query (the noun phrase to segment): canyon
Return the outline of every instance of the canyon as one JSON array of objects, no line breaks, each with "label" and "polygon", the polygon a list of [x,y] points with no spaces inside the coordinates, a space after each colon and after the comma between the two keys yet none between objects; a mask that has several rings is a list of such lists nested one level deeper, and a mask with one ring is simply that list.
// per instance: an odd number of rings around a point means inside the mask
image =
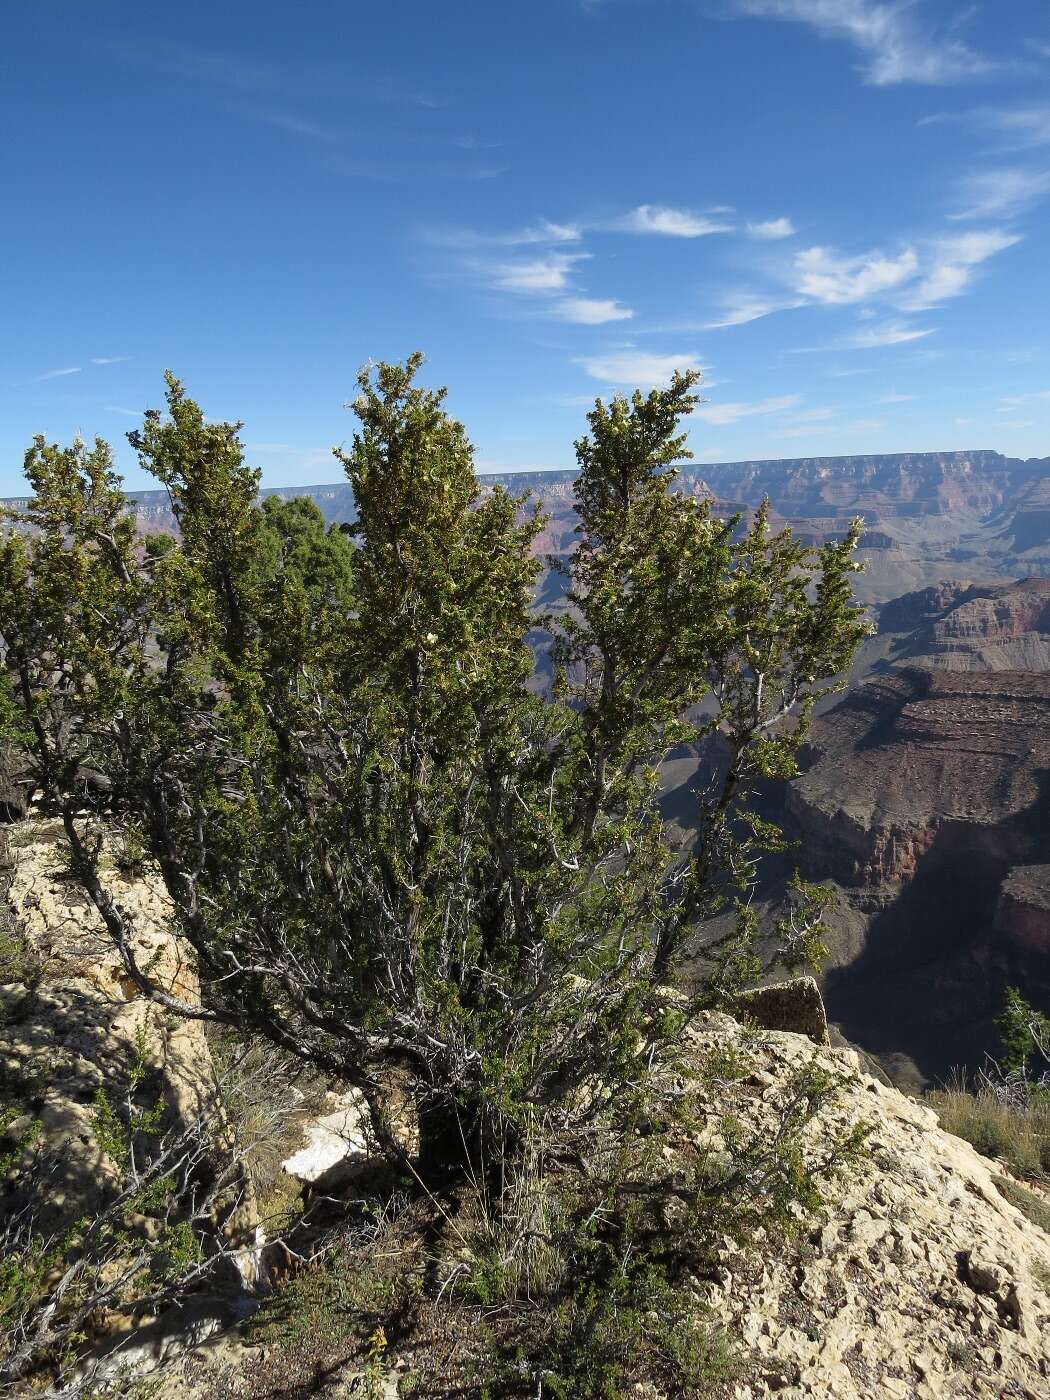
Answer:
[{"label": "canyon", "polygon": [[[711,502],[718,515],[745,515],[768,497],[775,526],[790,524],[802,538],[815,545],[842,535],[854,517],[863,517],[866,526],[859,553],[866,570],[858,579],[858,593],[864,602],[879,605],[905,592],[963,578],[979,583],[1050,573],[1050,457],[1022,460],[988,450],[976,450],[683,464],[678,477],[678,490]],[[575,517],[573,498],[574,470],[481,474],[482,489],[501,486],[516,496],[531,492],[549,517],[535,544],[540,557],[565,555],[572,548]],[[262,495],[311,498],[331,525],[351,522],[355,517],[354,494],[347,482],[266,489]],[[176,527],[166,491],[129,492],[141,530],[174,534]],[[547,573],[540,591],[544,601],[557,600],[558,580]],[[26,502],[13,499],[3,503],[17,508]]]},{"label": "canyon", "polygon": [[1050,997],[1050,872],[1047,868],[1050,813],[1050,579],[1036,578],[1005,585],[944,584],[905,595],[881,608],[878,633],[862,647],[847,695],[816,720],[798,780],[785,788],[781,813],[804,874],[832,885],[836,892],[824,989],[830,1016],[848,1038],[881,1057],[890,1075],[911,1086],[945,1078],[956,1067],[976,1068],[998,1043],[994,1024],[1006,985],[1018,985],[1036,1005]]}]

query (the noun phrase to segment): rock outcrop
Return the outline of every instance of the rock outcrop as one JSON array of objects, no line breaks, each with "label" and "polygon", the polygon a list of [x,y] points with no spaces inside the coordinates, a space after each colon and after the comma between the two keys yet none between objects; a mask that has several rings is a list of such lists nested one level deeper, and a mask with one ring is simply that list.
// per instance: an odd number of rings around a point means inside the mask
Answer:
[{"label": "rock outcrop", "polygon": [[984,586],[947,583],[894,599],[879,611],[879,634],[894,636],[891,656],[893,663],[947,670],[1042,671],[1050,669],[1050,578],[1036,577],[998,586]]},{"label": "rock outcrop", "polygon": [[996,931],[1009,940],[1050,960],[1050,865],[1046,864],[1017,865],[1008,874],[1001,886],[995,920]]},{"label": "rock outcrop", "polygon": [[[805,773],[786,790],[786,821],[801,843],[800,861],[808,877],[836,882],[841,892],[831,919],[832,960],[823,986],[830,1014],[850,1040],[883,1057],[901,1051],[921,1068],[917,1079],[942,1077],[961,1064],[976,1067],[996,1044],[994,1023],[1006,984],[1017,983],[1038,1005],[1050,992],[1050,916],[1040,905],[1038,868],[1047,859],[1046,833],[1050,825],[1050,671],[948,670],[919,665],[894,665],[851,692],[815,724]],[[902,599],[895,612],[911,621],[925,610],[936,617],[928,629],[955,617],[956,636],[975,635],[985,647],[991,626],[1025,631],[1050,601],[1050,590],[1039,580],[999,591],[966,590],[966,600],[942,609],[943,595]]]},{"label": "rock outcrop", "polygon": [[[68,874],[61,822],[32,817],[5,829],[8,852],[6,904],[38,968],[33,987],[16,983],[0,989],[6,1013],[0,1016],[0,1079],[5,1099],[38,1124],[42,1140],[60,1167],[48,1193],[48,1218],[39,1224],[51,1229],[100,1206],[112,1185],[114,1166],[99,1146],[94,1128],[96,1094],[101,1090],[115,1103],[127,1087],[130,1069],[144,1052],[154,1095],[159,1090],[176,1119],[189,1124],[214,1093],[214,1071],[202,1023],[170,1015],[138,993],[87,897]],[[159,879],[123,874],[110,859],[103,877],[132,919],[136,957],[166,989],[183,998],[195,994],[196,976],[171,928],[170,907]],[[246,1217],[240,1223],[249,1231],[254,1223]]]},{"label": "rock outcrop", "polygon": [[[717,1151],[728,1112],[742,1135],[772,1140],[797,1076],[819,1070],[840,1084],[805,1130],[802,1153],[811,1164],[825,1156],[829,1143],[864,1125],[864,1146],[824,1188],[824,1202],[793,1241],[772,1233],[742,1248],[726,1238],[713,1273],[697,1286],[698,1300],[731,1339],[740,1362],[740,1375],[717,1392],[725,1400],[887,1400],[1000,1400],[1001,1396],[1043,1400],[1050,1389],[1050,1237],[1010,1203],[1008,1179],[967,1144],[942,1131],[933,1112],[865,1073],[854,1051],[815,1046],[805,1035],[747,1029],[729,1016],[710,1012],[688,1034],[687,1046],[700,1064],[714,1051],[719,1063],[734,1062],[738,1073],[719,1087],[717,1102],[701,1101],[699,1137]],[[253,1400],[269,1393],[279,1354],[262,1356],[234,1332],[175,1362],[158,1380],[161,1400]],[[409,1335],[402,1355],[394,1342],[367,1386],[358,1360],[319,1376],[311,1393],[332,1397],[364,1393],[396,1396],[409,1371],[424,1378],[422,1393],[439,1380],[450,1350],[444,1341],[435,1349]],[[671,1400],[662,1391],[649,1387],[649,1400]],[[430,1331],[444,1339],[446,1327]]]},{"label": "rock outcrop", "polygon": [[[755,1066],[737,1108],[751,1127],[773,1129],[775,1106],[791,1073],[814,1064],[849,1078],[839,1095],[810,1127],[811,1138],[824,1141],[862,1121],[868,1130],[863,1153],[830,1188],[821,1217],[813,1223],[799,1250],[727,1251],[722,1277],[709,1288],[709,1300],[726,1327],[752,1348],[754,1375],[734,1392],[738,1400],[764,1395],[861,1400],[1026,1396],[1050,1395],[1050,1237],[1023,1215],[1003,1195],[1009,1186],[993,1164],[939,1128],[935,1113],[864,1073],[850,1050],[818,1050],[798,1035],[767,1033],[748,1052]],[[740,1031],[724,1018],[713,1015],[696,1036],[699,1047],[740,1042]]]},{"label": "rock outcrop", "polygon": [[874,885],[911,878],[920,860],[939,842],[964,842],[974,832],[1003,860],[1020,860],[1044,827],[1044,773],[1050,766],[1050,674],[937,672],[909,669],[857,688],[819,723],[811,743],[818,756],[788,791],[788,809],[806,839],[806,864],[847,885]]}]

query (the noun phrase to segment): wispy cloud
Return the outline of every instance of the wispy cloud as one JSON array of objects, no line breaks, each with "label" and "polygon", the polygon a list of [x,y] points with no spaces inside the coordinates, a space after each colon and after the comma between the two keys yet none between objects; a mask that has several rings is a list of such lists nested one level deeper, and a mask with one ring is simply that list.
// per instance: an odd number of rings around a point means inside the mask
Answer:
[{"label": "wispy cloud", "polygon": [[128,417],[139,418],[143,416],[142,410],[136,410],[118,406],[110,405],[106,407],[106,412],[113,413]]},{"label": "wispy cloud", "polygon": [[939,240],[935,246],[934,261],[930,270],[910,293],[900,303],[905,310],[916,311],[929,310],[969,289],[980,264],[996,254],[1020,242],[1020,236],[1001,228],[971,232]]},{"label": "wispy cloud", "polygon": [[749,234],[760,239],[773,241],[792,236],[797,232],[791,220],[786,216],[769,220],[748,222],[747,229]]},{"label": "wispy cloud", "polygon": [[631,319],[634,314],[632,310],[613,299],[574,297],[565,298],[553,304],[551,314],[557,319],[581,325],[598,325]]},{"label": "wispy cloud", "polygon": [[[922,339],[934,333],[933,328],[921,328],[898,320],[866,325],[856,332],[827,344],[794,348],[793,353],[806,354],[842,350],[874,349],[888,347]],[[849,371],[833,370],[833,374],[844,376]]]},{"label": "wispy cloud", "polygon": [[736,16],[800,23],[811,26],[821,37],[849,42],[864,54],[864,80],[878,86],[911,83],[942,85],[966,80],[989,73],[996,66],[959,39],[924,22],[922,9],[913,1],[903,0],[731,0],[732,11]]},{"label": "wispy cloud", "polygon": [[1020,214],[1050,193],[1050,170],[1015,167],[1003,167],[971,174],[964,181],[961,188],[961,197],[964,207],[948,216],[957,221],[991,218],[1009,218]]},{"label": "wispy cloud", "polygon": [[577,225],[559,223],[543,219],[536,223],[507,231],[489,232],[457,227],[440,227],[429,230],[426,235],[429,241],[439,246],[466,250],[486,248],[507,248],[532,245],[555,245],[580,242],[583,230]]},{"label": "wispy cloud", "polygon": [[926,337],[934,333],[933,328],[920,328],[901,322],[888,322],[866,327],[841,342],[843,348],[860,349],[879,348],[912,342]]},{"label": "wispy cloud", "polygon": [[812,423],[804,422],[781,429],[771,435],[776,439],[793,439],[808,438],[816,434],[824,434],[841,430],[839,425],[828,423]]},{"label": "wispy cloud", "polygon": [[237,108],[248,116],[256,120],[292,135],[324,143],[335,144],[345,139],[345,134],[341,131],[313,120],[290,113],[269,109],[254,107]]},{"label": "wispy cloud", "polygon": [[1027,392],[1019,395],[1003,397],[1002,403],[1013,407],[1039,401],[1050,401],[1050,389]]},{"label": "wispy cloud", "polygon": [[102,366],[126,362],[130,357],[123,354],[119,356],[95,357],[91,358],[90,363],[97,366]]},{"label": "wispy cloud", "polygon": [[51,370],[36,376],[35,382],[43,382],[82,373],[81,367],[69,367]]},{"label": "wispy cloud", "polygon": [[799,395],[787,395],[750,402],[706,403],[694,410],[694,415],[710,425],[723,426],[731,425],[745,418],[776,413],[792,408],[801,401]]},{"label": "wispy cloud", "polygon": [[917,255],[912,248],[907,248],[895,257],[887,257],[877,250],[854,257],[844,257],[828,247],[817,246],[802,250],[795,256],[796,288],[801,295],[825,304],[842,305],[854,303],[899,286],[914,276],[919,266]]},{"label": "wispy cloud", "polygon": [[1014,150],[1028,149],[1050,144],[1050,105],[1044,104],[1006,106],[983,106],[959,112],[939,112],[930,114],[920,119],[917,125],[923,127],[947,124],[962,125],[984,136],[1001,149]]},{"label": "wispy cloud", "polygon": [[575,363],[579,364],[591,378],[616,386],[649,386],[668,383],[675,371],[700,370],[702,366],[695,350],[663,355],[627,348],[616,351],[577,359]]},{"label": "wispy cloud", "polygon": [[445,106],[443,99],[389,73],[349,77],[340,66],[304,67],[286,63],[261,62],[240,52],[211,51],[168,41],[153,43],[126,41],[100,43],[98,47],[125,63],[220,88],[226,93],[256,94],[269,99],[278,96],[346,101],[347,97],[368,103],[434,109]]},{"label": "wispy cloud", "polygon": [[894,390],[878,398],[878,403],[886,405],[915,401],[917,396],[913,394],[900,393]]},{"label": "wispy cloud", "polygon": [[772,300],[749,294],[742,294],[736,298],[729,300],[719,318],[705,324],[702,329],[721,329],[746,324],[782,310],[795,308],[803,304],[800,300]]},{"label": "wispy cloud", "polygon": [[646,235],[657,235],[690,239],[730,231],[733,226],[720,217],[684,209],[645,204],[637,207],[614,222],[613,227],[621,231]]},{"label": "wispy cloud", "polygon": [[481,277],[494,290],[526,294],[563,292],[569,288],[571,276],[577,263],[589,257],[587,253],[568,253],[551,252],[541,256],[479,267]]}]

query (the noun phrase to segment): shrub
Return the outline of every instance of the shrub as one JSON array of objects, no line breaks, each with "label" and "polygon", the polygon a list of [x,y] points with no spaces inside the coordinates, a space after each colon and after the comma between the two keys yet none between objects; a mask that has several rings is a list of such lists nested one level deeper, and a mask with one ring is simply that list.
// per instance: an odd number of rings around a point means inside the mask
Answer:
[{"label": "shrub", "polygon": [[[538,618],[531,606],[539,512],[476,479],[467,434],[414,379],[423,357],[361,371],[354,446],[340,456],[354,489],[358,518],[348,535],[324,531],[309,510],[257,505],[258,473],[245,466],[236,424],[210,422],[169,375],[166,417],[152,409],[129,440],[171,497],[182,537],[162,550],[139,542],[106,443],[63,449],[37,438],[25,461],[33,498],[0,547],[0,629],[11,675],[11,727],[30,735],[31,776],[63,821],[74,868],[141,992],[170,1009],[253,1035],[362,1090],[377,1140],[394,1160],[405,1155],[392,1125],[392,1085],[413,1101],[421,1137],[415,1172],[432,1186],[467,1169],[512,1170],[530,1116],[569,1136],[596,1121],[626,1130],[659,1067],[675,1059],[687,1020],[756,970],[748,899],[761,853],[779,838],[747,805],[762,779],[791,776],[815,700],[836,688],[866,627],[850,593],[858,529],[816,551],[770,529],[765,507],[746,529],[672,489],[697,375],[676,375],[669,388],[596,404],[577,449],[577,542],[566,564],[568,611]],[[158,865],[201,978],[199,1002],[175,994],[136,962],[130,918],[98,880],[100,841],[85,811],[132,830]],[[697,802],[695,841],[676,845],[657,808],[657,766],[671,747],[718,731],[729,759]],[[672,1005],[663,986],[702,937],[705,921],[728,906],[739,911],[734,932],[711,952],[710,977],[690,1003]],[[781,931],[796,962],[816,951],[820,919],[802,905]],[[533,694],[529,633],[546,630],[557,675],[550,694]]]}]

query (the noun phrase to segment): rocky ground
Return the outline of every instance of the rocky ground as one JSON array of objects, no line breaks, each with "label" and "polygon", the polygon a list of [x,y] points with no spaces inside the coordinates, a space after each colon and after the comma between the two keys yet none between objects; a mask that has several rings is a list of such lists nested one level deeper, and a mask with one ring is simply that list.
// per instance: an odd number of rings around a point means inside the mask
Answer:
[{"label": "rocky ground", "polygon": [[[824,1045],[822,1014],[812,995],[796,999],[807,1031],[748,1029],[738,1020],[712,1012],[693,1031],[690,1049],[699,1064],[730,1049],[737,1068],[706,1104],[705,1142],[724,1149],[724,1114],[735,1113],[749,1134],[770,1135],[797,1072],[814,1064],[841,1079],[841,1089],[806,1131],[807,1160],[817,1161],[829,1141],[861,1122],[869,1129],[863,1154],[829,1187],[824,1205],[789,1246],[777,1238],[722,1250],[717,1278],[698,1285],[698,1297],[737,1345],[743,1367],[740,1378],[717,1392],[728,1400],[767,1396],[878,1400],[1016,1396],[1039,1400],[1050,1394],[1050,1236],[1006,1198],[1012,1186],[996,1165],[942,1131],[932,1111],[865,1073],[855,1052]],[[94,1089],[107,1075],[107,1055],[125,1055],[143,1018],[157,1017],[123,981],[93,919],[64,877],[55,831],[32,819],[11,828],[10,912],[24,921],[44,973],[33,1003],[14,985],[3,989],[9,1018],[0,1029],[0,1051],[8,1078],[17,1070],[32,1097],[25,1105],[68,1145],[64,1204],[89,1203],[103,1167],[82,1118]],[[222,1320],[205,1299],[143,1327],[128,1351],[148,1383],[137,1394],[163,1400],[301,1395],[447,1395],[434,1352],[392,1347],[366,1389],[358,1352],[307,1391],[284,1384],[280,1341],[259,1344],[259,1333],[230,1327],[197,1346]],[[331,1172],[343,1138],[347,1157],[363,1151],[345,1103],[327,1102],[318,1123],[306,1122],[288,1165],[306,1183],[316,1167]],[[140,916],[140,934],[177,983],[182,963],[165,921],[165,902],[149,883],[113,870],[110,877]],[[187,1093],[208,1069],[193,1028],[150,1020],[173,1094]],[[781,1026],[791,1021],[791,998],[778,994],[749,1006],[752,1013]]]},{"label": "rocky ground", "polygon": [[[749,1128],[771,1127],[791,1075],[815,1062],[846,1081],[836,1101],[810,1128],[810,1150],[816,1155],[828,1138],[862,1122],[870,1128],[864,1156],[829,1189],[825,1204],[792,1246],[760,1238],[746,1250],[726,1246],[718,1280],[700,1285],[700,1297],[736,1344],[744,1365],[739,1379],[716,1389],[721,1400],[750,1400],[773,1395],[791,1400],[989,1400],[995,1397],[1041,1400],[1050,1392],[1050,1238],[1002,1194],[1011,1186],[995,1165],[940,1129],[932,1111],[863,1073],[854,1051],[821,1047],[796,1032],[749,1032],[728,1017],[712,1013],[699,1026],[692,1045],[700,1059],[714,1046],[733,1046],[749,1067],[729,1097]],[[266,1376],[282,1374],[281,1344],[257,1345],[229,1334],[184,1357],[166,1373],[158,1396],[165,1400],[302,1395],[306,1390],[267,1387]],[[442,1396],[464,1393],[425,1371],[428,1355],[408,1346],[391,1352],[368,1393],[359,1360],[334,1370],[315,1393]]]},{"label": "rocky ground", "polygon": [[[939,1130],[934,1112],[863,1073],[852,1050],[816,1050],[799,1035],[765,1032],[753,1049],[758,1096],[750,1102],[753,1120],[787,1074],[811,1058],[850,1075],[849,1086],[813,1129],[819,1136],[861,1120],[870,1126],[863,1163],[834,1186],[823,1214],[795,1253],[729,1257],[724,1280],[710,1291],[718,1316],[755,1351],[758,1374],[736,1396],[905,1398],[1023,1396],[1033,1400],[1050,1393],[1050,1240],[1003,1196],[1004,1177],[966,1143]],[[715,1017],[700,1034],[700,1043],[741,1036],[738,1028]]]}]

